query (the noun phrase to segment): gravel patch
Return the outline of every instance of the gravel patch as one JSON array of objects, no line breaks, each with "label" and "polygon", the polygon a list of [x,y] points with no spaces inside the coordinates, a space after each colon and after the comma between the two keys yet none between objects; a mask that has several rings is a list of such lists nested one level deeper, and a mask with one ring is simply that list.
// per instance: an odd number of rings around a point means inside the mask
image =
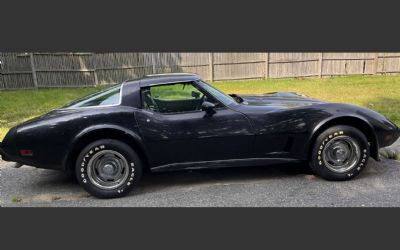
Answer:
[{"label": "gravel patch", "polygon": [[391,146],[380,149],[380,155],[388,159],[392,159],[400,161],[400,139],[399,139],[392,145]]}]

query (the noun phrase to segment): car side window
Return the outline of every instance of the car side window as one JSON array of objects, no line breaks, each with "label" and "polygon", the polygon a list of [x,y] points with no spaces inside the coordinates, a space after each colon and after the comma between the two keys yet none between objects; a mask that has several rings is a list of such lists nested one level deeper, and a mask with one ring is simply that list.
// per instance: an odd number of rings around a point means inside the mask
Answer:
[{"label": "car side window", "polygon": [[74,108],[89,107],[98,106],[117,105],[120,101],[121,84],[119,84],[119,85],[108,88],[104,90],[85,97],[74,102],[69,104],[69,105],[64,106],[64,108]]},{"label": "car side window", "polygon": [[207,95],[202,91],[195,86],[190,82],[185,82],[179,83],[152,86],[148,87],[142,89],[142,100],[143,108],[146,109],[161,113],[172,113],[201,111],[201,106],[204,101],[210,101],[215,102],[213,98]]},{"label": "car side window", "polygon": [[150,90],[152,97],[158,100],[170,101],[187,100],[201,99],[204,95],[190,83],[179,83],[177,84],[166,85],[162,85],[151,87],[150,86]]}]

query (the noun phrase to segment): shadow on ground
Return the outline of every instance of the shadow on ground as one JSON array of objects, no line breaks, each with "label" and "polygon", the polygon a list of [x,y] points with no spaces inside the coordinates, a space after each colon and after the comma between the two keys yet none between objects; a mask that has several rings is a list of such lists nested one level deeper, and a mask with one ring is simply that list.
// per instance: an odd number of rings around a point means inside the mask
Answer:
[{"label": "shadow on ground", "polygon": [[[312,172],[306,163],[300,164],[265,166],[234,167],[192,170],[188,170],[154,173],[145,173],[142,179],[136,188],[134,194],[139,194],[159,191],[176,187],[190,186],[195,185],[203,185],[219,183],[242,183],[256,181],[265,181],[271,179],[290,178],[299,175],[312,175]],[[70,175],[63,172],[53,171],[47,171],[42,174],[52,175],[47,178],[43,178],[37,185],[43,186],[47,185],[51,186],[53,185],[62,186],[79,185],[73,175]]]},{"label": "shadow on ground", "polygon": [[0,205],[9,206],[170,206],[333,206],[357,206],[364,204],[383,206],[392,206],[400,204],[400,186],[398,182],[400,174],[399,162],[383,159],[380,163],[370,159],[368,166],[354,181],[342,182],[328,182],[313,175],[306,164],[279,165],[259,167],[223,168],[145,174],[142,180],[134,190],[126,197],[118,199],[103,200],[92,197],[80,187],[74,177],[59,171],[38,169],[27,167],[16,169],[3,165],[2,174],[6,180],[3,184]]}]

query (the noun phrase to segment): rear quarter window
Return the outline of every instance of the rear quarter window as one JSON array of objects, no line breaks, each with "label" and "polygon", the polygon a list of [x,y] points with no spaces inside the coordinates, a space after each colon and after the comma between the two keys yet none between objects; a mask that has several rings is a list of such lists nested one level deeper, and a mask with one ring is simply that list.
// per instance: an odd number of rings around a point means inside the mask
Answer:
[{"label": "rear quarter window", "polygon": [[121,84],[112,87],[90,95],[76,101],[68,105],[63,107],[64,108],[72,108],[89,107],[102,106],[115,105],[120,104],[121,92],[120,94],[122,85]]}]

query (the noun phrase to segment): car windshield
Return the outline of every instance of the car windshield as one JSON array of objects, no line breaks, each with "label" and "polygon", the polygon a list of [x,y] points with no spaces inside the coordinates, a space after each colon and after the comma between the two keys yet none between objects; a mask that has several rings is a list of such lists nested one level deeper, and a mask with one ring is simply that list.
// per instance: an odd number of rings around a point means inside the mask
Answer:
[{"label": "car windshield", "polygon": [[208,92],[216,98],[226,106],[236,102],[235,99],[212,86],[202,81],[197,81],[198,85],[202,88]]},{"label": "car windshield", "polygon": [[64,108],[73,108],[88,107],[99,106],[114,105],[119,104],[120,100],[120,96],[121,84],[117,84],[119,85],[116,85],[101,91],[87,96],[73,102],[63,107]]}]

